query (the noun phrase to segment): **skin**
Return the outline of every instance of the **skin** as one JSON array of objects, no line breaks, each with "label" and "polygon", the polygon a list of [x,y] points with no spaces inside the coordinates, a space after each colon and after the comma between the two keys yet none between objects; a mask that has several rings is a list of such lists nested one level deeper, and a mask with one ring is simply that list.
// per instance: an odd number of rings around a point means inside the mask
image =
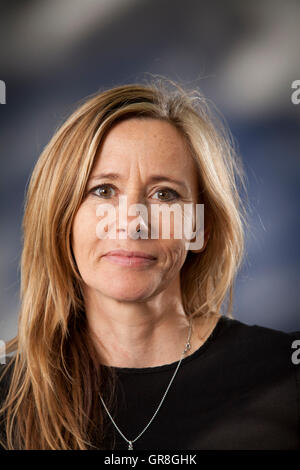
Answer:
[{"label": "skin", "polygon": [[[126,195],[128,207],[132,204],[143,203],[149,210],[152,204],[188,203],[197,202],[198,182],[196,167],[181,133],[169,123],[151,118],[131,118],[116,124],[107,134],[97,155],[86,189],[86,194],[76,214],[72,229],[72,246],[77,265],[84,282],[83,291],[89,328],[102,364],[117,367],[145,368],[172,363],[180,360],[187,338],[189,324],[183,306],[180,288],[180,271],[186,259],[185,239],[173,239],[162,239],[120,239],[120,233],[124,231],[123,227],[117,228],[117,239],[99,239],[96,234],[96,227],[100,217],[96,215],[96,208],[99,204],[108,203],[118,206],[118,195]],[[125,249],[133,251],[143,251],[157,258],[147,266],[125,266],[111,263],[104,255],[110,250]],[[216,324],[218,317],[213,316],[204,321],[194,320],[190,350],[185,357],[191,354],[202,345]],[[184,186],[168,181],[149,182],[153,174],[180,180]],[[103,172],[118,173],[118,178],[91,179]],[[128,223],[137,217],[128,215]],[[175,200],[173,190],[180,196]]]}]

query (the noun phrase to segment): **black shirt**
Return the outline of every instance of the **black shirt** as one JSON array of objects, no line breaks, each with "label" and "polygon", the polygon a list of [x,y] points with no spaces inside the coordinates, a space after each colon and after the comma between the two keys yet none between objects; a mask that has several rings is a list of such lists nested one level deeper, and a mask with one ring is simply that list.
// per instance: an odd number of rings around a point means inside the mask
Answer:
[{"label": "black shirt", "polygon": [[[164,401],[153,421],[143,434],[133,445],[134,450],[200,450],[229,449],[233,450],[248,449],[300,449],[300,365],[292,361],[292,354],[298,352],[291,346],[295,339],[300,339],[300,332],[287,333],[255,325],[250,325],[222,316],[204,344],[192,354],[183,359],[177,373]],[[118,377],[117,400],[117,408],[112,412],[115,422],[127,439],[133,440],[141,433],[152,417],[162,398],[178,363],[146,368],[115,368]],[[128,445],[109,420],[106,449],[124,450],[128,449]]]}]

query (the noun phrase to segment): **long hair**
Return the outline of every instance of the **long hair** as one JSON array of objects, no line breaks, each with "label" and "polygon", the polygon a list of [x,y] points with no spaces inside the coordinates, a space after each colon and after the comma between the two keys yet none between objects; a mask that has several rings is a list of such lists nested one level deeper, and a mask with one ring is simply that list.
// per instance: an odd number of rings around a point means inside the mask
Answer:
[{"label": "long hair", "polygon": [[[244,227],[246,212],[240,193],[245,186],[242,164],[234,149],[230,135],[199,91],[184,89],[176,83],[162,79],[153,79],[146,83],[123,85],[95,94],[78,107],[59,129],[42,152],[33,170],[26,195],[23,223],[23,248],[20,267],[21,277],[20,307],[17,336],[7,343],[7,352],[14,352],[5,371],[11,373],[10,385],[1,413],[5,420],[6,448],[11,449],[103,449],[106,433],[104,414],[99,402],[99,390],[109,407],[114,405],[116,377],[112,369],[99,366],[99,355],[91,341],[86,320],[81,277],[75,262],[71,244],[72,223],[83,198],[88,178],[102,140],[114,123],[123,119],[145,117],[164,120],[175,126],[184,136],[197,165],[201,187],[200,200],[204,204],[211,228],[210,236],[204,251],[197,253],[189,252],[180,273],[183,304],[187,315],[196,316],[224,313],[232,317],[233,284],[244,254]],[[227,311],[221,311],[227,297]]]}]

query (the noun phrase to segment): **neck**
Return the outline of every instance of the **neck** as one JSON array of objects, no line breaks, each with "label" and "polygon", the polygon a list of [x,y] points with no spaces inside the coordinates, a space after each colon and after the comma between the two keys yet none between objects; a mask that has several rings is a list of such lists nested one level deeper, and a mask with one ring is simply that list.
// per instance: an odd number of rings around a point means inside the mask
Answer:
[{"label": "neck", "polygon": [[[165,291],[150,300],[143,302],[121,302],[110,298],[87,294],[85,299],[87,320],[90,332],[99,355],[100,361],[103,365],[118,367],[140,368],[153,367],[172,363],[178,361],[181,357],[187,342],[189,330],[189,319],[184,310],[180,295],[173,295],[166,298]],[[185,353],[185,357],[191,354],[201,346],[211,331],[216,318],[209,317],[204,320],[199,318],[192,320],[191,349]]]}]

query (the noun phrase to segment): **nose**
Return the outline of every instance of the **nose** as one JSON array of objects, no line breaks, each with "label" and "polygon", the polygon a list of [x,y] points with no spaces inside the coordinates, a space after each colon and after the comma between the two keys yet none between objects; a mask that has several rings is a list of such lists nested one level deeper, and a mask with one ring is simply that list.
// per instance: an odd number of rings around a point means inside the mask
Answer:
[{"label": "nose", "polygon": [[139,238],[138,233],[143,238],[148,231],[148,208],[143,197],[137,192],[128,193],[119,197],[119,204],[116,210],[117,223],[116,230],[119,238],[125,238],[127,233],[132,238]]}]

